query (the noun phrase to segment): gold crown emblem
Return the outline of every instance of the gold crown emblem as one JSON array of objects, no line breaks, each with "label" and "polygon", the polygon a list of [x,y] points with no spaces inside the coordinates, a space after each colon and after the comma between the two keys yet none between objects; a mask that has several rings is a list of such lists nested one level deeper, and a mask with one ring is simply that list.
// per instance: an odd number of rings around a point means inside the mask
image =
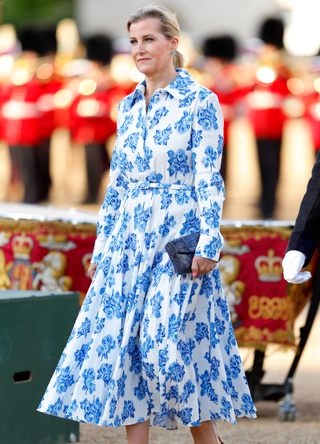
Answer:
[{"label": "gold crown emblem", "polygon": [[15,236],[12,241],[12,247],[13,253],[15,258],[28,260],[30,257],[32,249],[34,244],[32,238],[25,235],[25,233],[22,233],[22,235]]},{"label": "gold crown emblem", "polygon": [[275,254],[273,249],[269,249],[267,255],[268,256],[259,256],[255,261],[255,267],[258,273],[258,280],[266,282],[277,282],[281,280],[282,274],[282,257],[275,257],[274,254]]}]

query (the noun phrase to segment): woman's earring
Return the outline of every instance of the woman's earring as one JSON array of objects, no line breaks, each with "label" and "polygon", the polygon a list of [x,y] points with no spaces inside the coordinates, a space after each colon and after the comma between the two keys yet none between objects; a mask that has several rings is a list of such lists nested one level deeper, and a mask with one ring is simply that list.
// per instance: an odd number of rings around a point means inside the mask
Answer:
[{"label": "woman's earring", "polygon": [[176,51],[172,50],[171,53],[173,56],[176,55]]}]

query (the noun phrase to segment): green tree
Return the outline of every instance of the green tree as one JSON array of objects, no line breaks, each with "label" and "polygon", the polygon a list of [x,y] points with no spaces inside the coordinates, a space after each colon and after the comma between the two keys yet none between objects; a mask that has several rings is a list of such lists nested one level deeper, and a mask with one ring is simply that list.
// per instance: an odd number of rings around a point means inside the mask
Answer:
[{"label": "green tree", "polygon": [[0,7],[2,7],[2,23],[11,23],[18,28],[20,28],[26,25],[43,23],[44,24],[55,24],[60,20],[67,17],[72,17],[73,7],[72,0],[0,0]]}]

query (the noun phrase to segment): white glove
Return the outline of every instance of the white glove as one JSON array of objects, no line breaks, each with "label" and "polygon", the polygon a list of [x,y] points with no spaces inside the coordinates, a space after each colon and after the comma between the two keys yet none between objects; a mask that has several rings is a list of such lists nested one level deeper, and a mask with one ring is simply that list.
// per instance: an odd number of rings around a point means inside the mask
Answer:
[{"label": "white glove", "polygon": [[286,253],[282,263],[284,279],[290,283],[300,284],[305,282],[311,278],[311,273],[307,271],[301,273],[301,268],[303,267],[306,257],[304,254],[299,251],[295,250],[291,250]]}]

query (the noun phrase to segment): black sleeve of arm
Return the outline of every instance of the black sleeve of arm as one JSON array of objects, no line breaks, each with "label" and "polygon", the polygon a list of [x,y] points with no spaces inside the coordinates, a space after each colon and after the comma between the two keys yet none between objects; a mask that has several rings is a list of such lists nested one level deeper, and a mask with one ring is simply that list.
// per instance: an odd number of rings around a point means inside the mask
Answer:
[{"label": "black sleeve of arm", "polygon": [[307,190],[302,200],[298,216],[296,220],[295,226],[288,243],[287,251],[293,250],[297,250],[305,254],[306,257],[305,266],[309,263],[314,253],[320,242],[320,152],[318,155],[312,171],[312,175],[308,183]]}]

